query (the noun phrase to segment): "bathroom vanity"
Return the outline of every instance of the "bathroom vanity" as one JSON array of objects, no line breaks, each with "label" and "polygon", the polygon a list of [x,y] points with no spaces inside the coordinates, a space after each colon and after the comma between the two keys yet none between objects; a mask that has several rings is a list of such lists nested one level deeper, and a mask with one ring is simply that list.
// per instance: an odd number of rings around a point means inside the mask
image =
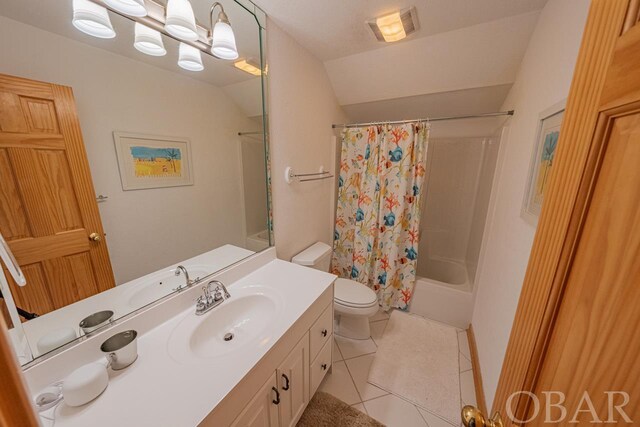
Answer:
[{"label": "bathroom vanity", "polygon": [[276,259],[275,249],[271,248],[230,267],[211,278],[225,283],[230,294],[221,304],[201,316],[195,315],[195,304],[205,282],[199,283],[125,319],[78,344],[24,371],[32,394],[63,378],[79,366],[104,359],[98,347],[105,339],[121,331],[133,329],[139,332],[138,360],[125,370],[109,372],[110,382],[104,393],[88,404],[72,408],[62,402],[56,409],[44,412],[43,424],[47,426],[48,418],[55,418],[55,426],[165,425],[170,426],[241,426],[254,425],[287,426],[295,425],[330,367],[332,359],[333,310],[333,275]]}]

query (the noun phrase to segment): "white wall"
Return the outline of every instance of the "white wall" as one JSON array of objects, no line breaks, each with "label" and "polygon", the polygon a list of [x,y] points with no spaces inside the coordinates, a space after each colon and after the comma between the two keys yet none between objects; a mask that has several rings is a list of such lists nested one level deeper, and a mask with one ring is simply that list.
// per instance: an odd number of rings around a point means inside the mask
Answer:
[{"label": "white wall", "polygon": [[315,182],[287,184],[284,178],[284,169],[290,165],[299,173],[317,172],[320,166],[335,173],[332,155],[333,123],[342,123],[347,120],[338,104],[323,64],[304,49],[291,37],[271,21],[267,22],[267,44],[269,63],[269,110],[270,144],[275,244],[279,258],[287,259],[319,240],[331,244],[332,215],[334,180],[330,179]]},{"label": "white wall", "polygon": [[499,155],[496,185],[493,191],[481,265],[479,266],[477,292],[472,322],[476,337],[482,375],[488,407],[492,405],[526,269],[535,229],[519,216],[536,132],[539,113],[567,97],[589,5],[588,1],[562,0],[549,0],[541,13],[521,66],[515,83],[502,109],[515,109],[506,141],[502,142]]},{"label": "white wall", "polygon": [[[124,282],[227,243],[243,244],[239,146],[237,132],[255,127],[222,90],[179,74],[170,72],[11,20],[0,17],[0,60],[0,73],[71,86],[74,91],[82,131],[97,194],[109,195],[108,202],[99,204],[117,284]],[[195,186],[123,192],[121,186],[112,133],[116,130],[191,138]]]}]

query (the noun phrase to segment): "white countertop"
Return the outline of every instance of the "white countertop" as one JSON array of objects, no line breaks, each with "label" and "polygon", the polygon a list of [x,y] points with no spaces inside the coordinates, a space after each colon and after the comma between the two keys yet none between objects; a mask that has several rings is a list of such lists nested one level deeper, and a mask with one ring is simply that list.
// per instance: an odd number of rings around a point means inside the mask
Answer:
[{"label": "white countertop", "polygon": [[[36,344],[47,333],[65,328],[71,328],[77,331],[79,322],[88,315],[104,310],[114,310],[114,320],[134,311],[173,292],[172,286],[167,285],[163,287],[157,285],[157,276],[171,274],[177,265],[184,265],[190,273],[197,270],[202,273],[195,275],[207,275],[213,273],[254,254],[254,252],[231,245],[224,245],[220,247],[194,257],[184,260],[162,269],[122,284],[108,290],[81,300],[26,322],[22,325],[35,357],[40,356]],[[151,290],[146,301],[133,305],[129,301],[133,293],[145,288]],[[185,280],[181,277],[177,281]]]},{"label": "white countertop", "polygon": [[[220,356],[214,359],[185,361],[176,359],[170,355],[167,344],[173,331],[188,316],[195,316],[194,307],[190,307],[141,336],[138,342],[139,359],[125,370],[117,372],[110,371],[110,383],[104,393],[91,403],[75,409],[62,403],[55,411],[55,427],[120,426],[196,426],[209,414],[331,284],[336,276],[279,260],[274,260],[228,286],[233,300],[234,289],[240,290],[253,285],[273,287],[282,303],[268,328],[268,333],[251,345],[249,351],[240,351]],[[43,425],[50,425],[49,421],[43,421]],[[51,417],[51,410],[44,414]],[[203,316],[214,312],[216,308]]]}]

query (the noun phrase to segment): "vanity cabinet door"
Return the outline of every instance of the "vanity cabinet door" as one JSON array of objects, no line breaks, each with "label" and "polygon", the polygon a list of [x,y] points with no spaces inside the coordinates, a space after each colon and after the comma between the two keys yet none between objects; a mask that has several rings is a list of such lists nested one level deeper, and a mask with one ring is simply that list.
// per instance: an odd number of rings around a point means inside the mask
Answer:
[{"label": "vanity cabinet door", "polygon": [[309,401],[309,336],[307,332],[277,370],[277,379],[281,402],[279,406],[280,418],[280,425],[283,427],[295,426],[301,416]]},{"label": "vanity cabinet door", "polygon": [[310,329],[310,350],[311,360],[314,360],[324,346],[329,340],[329,338],[333,332],[333,305],[330,303],[324,311],[315,322]]},{"label": "vanity cabinet door", "polygon": [[275,372],[256,394],[240,415],[236,419],[231,427],[279,427],[278,408],[282,401],[282,392],[278,400],[278,396]]}]

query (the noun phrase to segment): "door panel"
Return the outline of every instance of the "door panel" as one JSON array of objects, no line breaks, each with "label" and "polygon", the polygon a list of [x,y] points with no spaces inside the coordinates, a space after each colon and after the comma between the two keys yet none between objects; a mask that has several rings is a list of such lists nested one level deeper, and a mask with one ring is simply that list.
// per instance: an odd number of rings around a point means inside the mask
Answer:
[{"label": "door panel", "polygon": [[[636,423],[640,417],[640,365],[637,355],[640,350],[640,337],[637,333],[640,315],[640,209],[640,29],[637,25],[640,0],[593,0],[572,84],[553,170],[539,222],[519,303],[493,407],[504,415],[514,414],[521,421],[535,414],[535,404],[524,392],[534,392],[540,400],[540,414],[528,423],[515,423],[505,415],[505,425],[545,425],[546,392],[564,392],[567,415],[561,424],[568,424],[579,408],[574,425],[586,425],[595,420],[583,398],[586,391],[598,417],[605,422],[611,414],[613,424],[624,425],[624,420],[618,412],[612,413],[606,392],[624,391],[631,397],[624,410]],[[615,404],[623,404],[623,396],[615,395]]]},{"label": "door panel", "polygon": [[[561,305],[540,375],[536,395],[543,396],[542,391],[556,390],[565,393],[567,399],[565,405],[571,418],[580,404],[584,391],[588,392],[600,419],[607,419],[609,406],[607,391],[624,391],[633,398],[624,410],[629,414],[639,414],[640,378],[640,364],[636,361],[640,350],[640,336],[636,328],[640,320],[640,235],[640,114],[635,113],[613,119],[607,136],[606,147],[579,243],[563,297],[568,302]],[[576,419],[580,424],[590,423],[594,416],[588,412],[581,412]],[[531,425],[542,425],[544,420],[539,418]]]},{"label": "door panel", "polygon": [[272,390],[278,386],[274,372],[267,382],[260,389],[238,417],[232,424],[232,427],[279,427],[278,407],[273,401],[276,393]]},{"label": "door panel", "polygon": [[[71,88],[0,75],[0,174],[3,184],[0,193],[0,231],[8,242],[26,276],[27,286],[21,289],[9,279],[18,306],[41,315],[115,286],[114,280],[80,129]],[[103,238],[99,241],[89,241],[89,235],[95,232]]]},{"label": "door panel", "polygon": [[281,401],[279,410],[280,414],[280,425],[283,427],[294,427],[301,416],[309,401],[309,383],[310,379],[309,368],[309,335],[307,333],[291,352],[287,358],[277,370],[278,387],[280,391]]}]

